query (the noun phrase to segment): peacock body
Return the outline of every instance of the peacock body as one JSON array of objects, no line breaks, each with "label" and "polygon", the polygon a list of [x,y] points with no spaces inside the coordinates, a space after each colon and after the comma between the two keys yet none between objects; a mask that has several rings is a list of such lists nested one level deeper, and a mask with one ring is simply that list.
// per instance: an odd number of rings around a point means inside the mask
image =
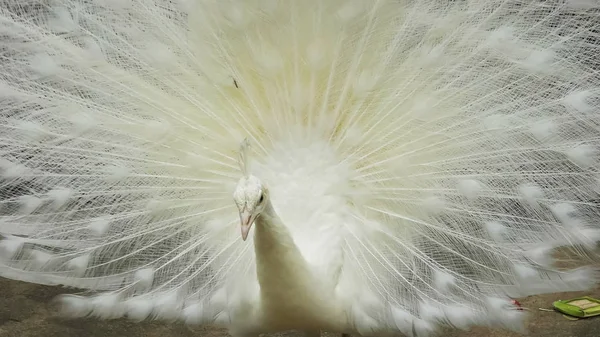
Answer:
[{"label": "peacock body", "polygon": [[316,334],[321,330],[369,335],[398,331],[410,336],[430,335],[440,324],[460,328],[481,325],[521,330],[524,313],[512,305],[511,298],[542,293],[588,289],[600,279],[593,265],[564,269],[555,252],[560,248],[581,257],[592,254],[600,238],[598,195],[600,191],[600,74],[598,70],[600,9],[594,0],[541,1],[493,0],[478,1],[408,0],[63,0],[29,1],[4,0],[0,2],[0,276],[31,282],[80,288],[83,293],[62,297],[69,314],[102,318],[161,319],[226,326],[235,337],[294,329]]}]

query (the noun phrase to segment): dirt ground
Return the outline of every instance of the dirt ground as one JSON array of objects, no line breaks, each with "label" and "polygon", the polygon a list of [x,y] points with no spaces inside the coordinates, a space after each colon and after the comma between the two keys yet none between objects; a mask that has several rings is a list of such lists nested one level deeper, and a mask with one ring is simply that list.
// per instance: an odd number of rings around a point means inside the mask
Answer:
[{"label": "dirt ground", "polygon": [[[125,320],[102,321],[90,319],[67,320],[57,317],[52,301],[55,296],[65,291],[61,288],[40,286],[2,279],[0,279],[0,337],[193,337],[228,337],[227,331],[212,328],[190,327],[180,324],[170,324],[162,322],[154,322],[136,323]],[[521,301],[522,305],[530,310],[529,325],[529,337],[600,337],[600,317],[574,321],[568,320],[558,313],[542,311],[538,308],[550,308],[554,300],[571,298],[584,293],[562,293],[526,298]],[[476,328],[468,332],[451,330],[441,332],[438,336],[449,337],[516,337],[521,335],[505,331]],[[600,288],[586,294],[599,298]],[[302,334],[286,333],[278,336],[296,337]]]}]

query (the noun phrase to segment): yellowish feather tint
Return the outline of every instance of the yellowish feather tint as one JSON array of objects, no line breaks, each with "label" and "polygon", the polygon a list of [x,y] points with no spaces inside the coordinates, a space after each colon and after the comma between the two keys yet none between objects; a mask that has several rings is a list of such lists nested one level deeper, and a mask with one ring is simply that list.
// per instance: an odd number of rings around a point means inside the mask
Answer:
[{"label": "yellowish feather tint", "polygon": [[[2,2],[0,12],[3,59],[0,71],[0,276],[46,284],[59,284],[81,288],[83,293],[62,298],[70,315],[106,318],[164,319],[225,326],[237,337],[295,328],[315,335],[321,329],[369,336],[392,332],[424,336],[444,325],[465,329],[480,325],[521,330],[524,316],[512,303],[510,298],[547,292],[589,289],[599,278],[594,267],[561,270],[553,252],[566,248],[578,257],[592,256],[600,237],[598,199],[600,188],[600,76],[597,71],[599,16],[593,1],[527,2],[512,0],[458,1],[322,0],[65,0],[45,4]],[[249,195],[255,204],[258,190],[235,190],[242,176],[251,175],[258,182],[244,188],[268,188],[268,197],[246,243],[241,240],[238,202]],[[241,172],[239,148],[245,138],[251,145],[246,155],[249,172]]]}]

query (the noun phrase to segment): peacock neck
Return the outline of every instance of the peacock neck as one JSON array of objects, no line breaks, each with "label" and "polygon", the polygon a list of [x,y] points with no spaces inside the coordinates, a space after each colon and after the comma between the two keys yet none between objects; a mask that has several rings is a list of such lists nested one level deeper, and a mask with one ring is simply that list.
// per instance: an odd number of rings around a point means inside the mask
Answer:
[{"label": "peacock neck", "polygon": [[339,329],[339,325],[342,321],[338,311],[326,300],[328,293],[324,293],[320,283],[320,279],[314,275],[307,262],[293,240],[292,234],[279,217],[269,201],[264,210],[255,222],[254,244],[256,257],[257,275],[260,286],[261,308],[262,322],[266,325],[282,330],[296,329],[298,322],[312,322],[313,326],[303,326],[303,328],[312,328],[317,331],[325,327],[329,327],[333,330]]},{"label": "peacock neck", "polygon": [[266,249],[276,249],[287,250],[289,245],[293,243],[293,240],[288,230],[282,222],[269,200],[264,209],[255,221],[256,230],[255,237],[255,245],[257,252]]},{"label": "peacock neck", "polygon": [[309,285],[311,274],[306,262],[298,248],[295,244],[290,232],[279,217],[269,201],[262,213],[255,221],[255,236],[254,240],[257,268],[257,276],[260,284],[263,300],[267,306],[270,299],[280,302],[283,296],[303,291]]}]

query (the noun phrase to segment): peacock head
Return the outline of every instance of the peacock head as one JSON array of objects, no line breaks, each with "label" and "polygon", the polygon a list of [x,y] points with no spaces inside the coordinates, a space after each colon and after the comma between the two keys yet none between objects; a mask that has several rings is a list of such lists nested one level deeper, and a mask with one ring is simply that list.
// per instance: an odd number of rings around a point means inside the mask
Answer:
[{"label": "peacock head", "polygon": [[249,174],[247,154],[249,147],[249,142],[246,138],[240,146],[239,155],[239,165],[242,172],[243,176],[239,181],[233,195],[234,200],[238,208],[241,224],[241,229],[242,239],[245,241],[252,226],[256,219],[264,210],[268,202],[268,190],[261,181],[256,176]]},{"label": "peacock head", "polygon": [[236,204],[240,215],[242,239],[245,241],[252,226],[256,219],[264,210],[268,201],[268,191],[266,188],[258,178],[252,175],[241,177],[233,195]]}]

